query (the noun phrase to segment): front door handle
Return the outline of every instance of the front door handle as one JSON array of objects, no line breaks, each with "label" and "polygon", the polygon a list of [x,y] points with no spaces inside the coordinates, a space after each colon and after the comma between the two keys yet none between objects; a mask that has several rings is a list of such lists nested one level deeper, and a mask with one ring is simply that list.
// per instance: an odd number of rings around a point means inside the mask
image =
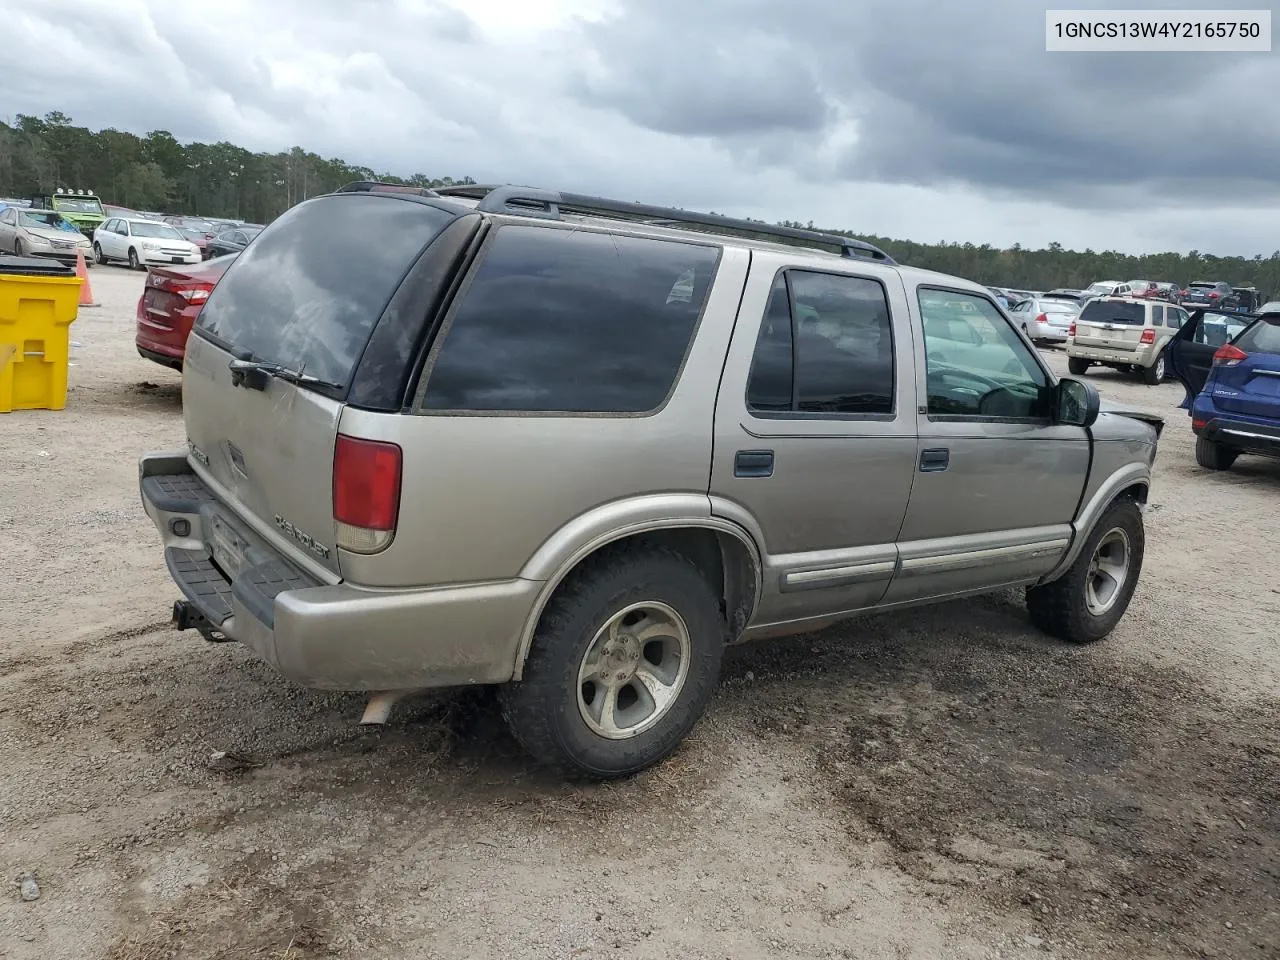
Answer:
[{"label": "front door handle", "polygon": [[947,470],[949,463],[949,448],[929,448],[921,451],[919,465],[920,472],[941,472]]},{"label": "front door handle", "polygon": [[743,450],[736,453],[734,464],[734,476],[740,478],[767,478],[772,476],[774,467],[774,454],[772,450]]}]

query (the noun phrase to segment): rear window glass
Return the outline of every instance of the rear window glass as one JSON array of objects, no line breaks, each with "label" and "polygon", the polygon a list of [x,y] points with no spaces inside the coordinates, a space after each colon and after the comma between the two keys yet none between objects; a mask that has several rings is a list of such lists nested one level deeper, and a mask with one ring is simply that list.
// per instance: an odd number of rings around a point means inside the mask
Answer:
[{"label": "rear window glass", "polygon": [[455,215],[420,203],[384,196],[352,194],[314,199],[290,209],[248,246],[228,270],[199,314],[197,327],[256,360],[276,363],[345,386],[379,316],[418,254]]},{"label": "rear window glass", "polygon": [[1047,313],[1064,314],[1073,314],[1078,313],[1078,306],[1072,303],[1060,301],[1044,300],[1040,304],[1043,311]]},{"label": "rear window glass", "polygon": [[1080,316],[1080,321],[1088,323],[1103,323],[1144,325],[1146,316],[1146,307],[1142,304],[1096,300],[1088,303],[1084,308]]},{"label": "rear window glass", "polygon": [[1189,289],[1204,290],[1212,290],[1216,288],[1216,283],[1198,282],[1194,282],[1189,285]]},{"label": "rear window glass", "polygon": [[427,410],[638,413],[659,408],[671,391],[716,272],[720,249],[714,246],[600,233],[505,225],[491,242],[430,365],[423,404]]},{"label": "rear window glass", "polygon": [[1245,352],[1252,353],[1280,354],[1280,320],[1263,319],[1259,321],[1245,331],[1236,342],[1236,346]]}]

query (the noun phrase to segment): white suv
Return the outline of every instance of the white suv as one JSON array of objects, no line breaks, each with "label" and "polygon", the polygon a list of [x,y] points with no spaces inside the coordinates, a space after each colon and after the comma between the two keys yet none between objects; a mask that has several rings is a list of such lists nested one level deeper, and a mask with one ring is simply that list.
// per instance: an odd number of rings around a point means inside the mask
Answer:
[{"label": "white suv", "polygon": [[1165,350],[1171,339],[1189,315],[1180,307],[1162,302],[1128,297],[1107,297],[1087,301],[1068,335],[1066,350],[1072,375],[1084,375],[1092,364],[1097,364],[1131,372],[1141,372],[1146,383],[1152,385],[1162,382],[1166,374]]}]

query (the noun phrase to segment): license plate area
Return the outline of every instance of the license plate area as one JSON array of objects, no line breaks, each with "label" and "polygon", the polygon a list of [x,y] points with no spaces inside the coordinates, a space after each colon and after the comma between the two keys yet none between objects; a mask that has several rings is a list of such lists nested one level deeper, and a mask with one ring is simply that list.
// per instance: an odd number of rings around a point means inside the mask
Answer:
[{"label": "license plate area", "polygon": [[246,565],[246,559],[249,548],[248,542],[242,537],[224,520],[215,514],[211,516],[208,527],[209,533],[208,549],[214,562],[230,580],[234,581]]}]

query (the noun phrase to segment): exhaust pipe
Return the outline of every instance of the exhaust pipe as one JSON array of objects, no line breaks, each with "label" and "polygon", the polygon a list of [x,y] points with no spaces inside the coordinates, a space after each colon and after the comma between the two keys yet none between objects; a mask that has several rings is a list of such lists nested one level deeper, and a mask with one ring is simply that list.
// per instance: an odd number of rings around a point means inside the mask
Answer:
[{"label": "exhaust pipe", "polygon": [[382,691],[373,695],[368,702],[359,725],[382,725],[386,723],[392,708],[398,701],[416,692],[415,690]]}]

